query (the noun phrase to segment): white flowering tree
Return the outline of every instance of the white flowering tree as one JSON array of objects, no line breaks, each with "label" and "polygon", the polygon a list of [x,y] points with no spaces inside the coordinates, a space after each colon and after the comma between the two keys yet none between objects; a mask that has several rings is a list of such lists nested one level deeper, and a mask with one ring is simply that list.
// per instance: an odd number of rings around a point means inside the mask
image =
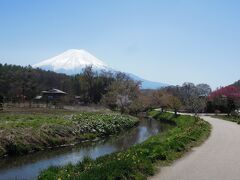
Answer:
[{"label": "white flowering tree", "polygon": [[126,75],[122,73],[118,73],[116,76],[116,80],[110,86],[107,94],[105,94],[102,100],[103,103],[112,109],[117,109],[121,111],[121,113],[129,112],[130,108],[133,104],[138,98],[140,92],[139,85],[140,87],[140,82],[137,82],[133,80]]}]

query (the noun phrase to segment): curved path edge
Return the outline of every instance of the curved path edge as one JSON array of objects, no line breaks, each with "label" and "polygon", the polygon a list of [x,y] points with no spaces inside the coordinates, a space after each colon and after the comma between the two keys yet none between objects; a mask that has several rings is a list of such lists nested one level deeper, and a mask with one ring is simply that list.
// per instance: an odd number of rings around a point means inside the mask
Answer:
[{"label": "curved path edge", "polygon": [[193,148],[192,151],[169,166],[164,167],[160,167],[159,173],[154,176],[149,178],[149,180],[240,180],[240,125],[235,123],[207,116],[201,116],[201,118],[208,122],[212,125],[212,131],[210,136],[201,146]]}]

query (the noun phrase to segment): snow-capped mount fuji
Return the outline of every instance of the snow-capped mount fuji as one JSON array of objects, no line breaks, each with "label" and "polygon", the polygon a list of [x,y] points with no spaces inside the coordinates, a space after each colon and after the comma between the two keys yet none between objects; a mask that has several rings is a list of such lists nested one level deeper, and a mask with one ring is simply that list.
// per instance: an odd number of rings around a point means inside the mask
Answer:
[{"label": "snow-capped mount fuji", "polygon": [[[71,49],[70,49],[56,56],[33,65],[34,68],[39,68],[45,70],[50,70],[59,73],[64,73],[70,75],[81,73],[84,68],[88,66],[92,66],[93,70],[96,71],[101,71],[101,70],[117,72],[117,71],[113,69],[97,58],[85,50]],[[125,73],[127,74],[132,78],[139,81],[142,81],[142,88],[145,89],[154,89],[164,87],[169,85],[162,83],[158,82],[154,82],[146,80],[130,73]]]},{"label": "snow-capped mount fuji", "polygon": [[82,70],[86,67],[91,65],[94,70],[110,70],[110,68],[103,62],[85,50],[81,49],[82,50],[74,49],[70,49],[54,57],[33,65],[34,68],[40,68],[46,70],[51,70],[57,72],[64,73],[69,75],[76,74],[83,71]]}]

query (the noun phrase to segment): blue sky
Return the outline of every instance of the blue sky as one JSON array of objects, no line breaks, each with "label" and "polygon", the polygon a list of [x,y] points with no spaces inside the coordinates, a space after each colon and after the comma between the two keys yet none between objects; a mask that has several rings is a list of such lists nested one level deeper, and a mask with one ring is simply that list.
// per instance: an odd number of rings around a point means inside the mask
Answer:
[{"label": "blue sky", "polygon": [[0,63],[18,64],[23,65],[33,64],[51,57],[69,49],[85,49],[112,67],[124,71],[133,73],[147,79],[172,84],[182,84],[183,82],[208,83],[214,88],[232,83],[240,78],[240,1],[204,0],[199,1],[195,0],[105,0],[22,0],[0,0]]}]

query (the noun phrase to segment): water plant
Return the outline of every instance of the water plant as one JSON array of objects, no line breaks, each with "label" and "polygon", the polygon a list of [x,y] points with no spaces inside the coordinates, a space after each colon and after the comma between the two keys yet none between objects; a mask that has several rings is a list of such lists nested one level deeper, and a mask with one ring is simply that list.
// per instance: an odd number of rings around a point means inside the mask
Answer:
[{"label": "water plant", "polygon": [[84,112],[83,112],[82,113],[64,114],[17,114],[0,114],[0,156],[3,156],[5,154],[11,155],[24,154],[29,152],[36,151],[44,149],[48,147],[52,147],[75,142],[79,142],[83,140],[88,140],[93,139],[97,137],[101,137],[110,135],[118,133],[124,130],[133,127],[137,122],[138,124],[138,119],[134,117],[126,115],[122,115],[117,113]]}]

